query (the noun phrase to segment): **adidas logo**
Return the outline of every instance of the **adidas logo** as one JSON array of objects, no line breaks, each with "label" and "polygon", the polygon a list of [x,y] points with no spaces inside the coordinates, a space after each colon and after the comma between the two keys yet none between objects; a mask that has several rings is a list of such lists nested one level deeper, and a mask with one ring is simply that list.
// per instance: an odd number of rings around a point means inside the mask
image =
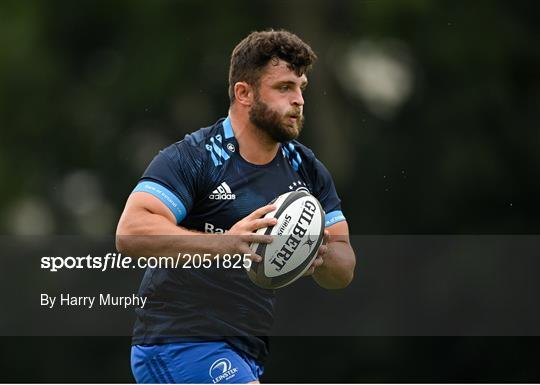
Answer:
[{"label": "adidas logo", "polygon": [[222,182],[209,196],[210,199],[217,200],[234,200],[236,199],[236,195],[232,193],[232,192],[230,188],[226,182]]}]

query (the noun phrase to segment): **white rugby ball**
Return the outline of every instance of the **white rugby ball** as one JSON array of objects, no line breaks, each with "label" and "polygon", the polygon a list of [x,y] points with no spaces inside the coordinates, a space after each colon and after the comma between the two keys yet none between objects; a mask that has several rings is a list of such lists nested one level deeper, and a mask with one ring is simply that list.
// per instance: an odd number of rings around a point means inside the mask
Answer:
[{"label": "white rugby ball", "polygon": [[318,200],[306,191],[294,191],[278,196],[272,203],[276,205],[276,210],[265,215],[265,217],[274,217],[278,220],[276,225],[258,230],[257,234],[273,235],[273,242],[269,244],[251,243],[251,250],[262,257],[262,262],[253,262],[247,270],[248,275],[252,282],[263,288],[270,289],[277,289],[290,284],[303,275],[316,257],[319,248],[324,238],[324,212]]}]

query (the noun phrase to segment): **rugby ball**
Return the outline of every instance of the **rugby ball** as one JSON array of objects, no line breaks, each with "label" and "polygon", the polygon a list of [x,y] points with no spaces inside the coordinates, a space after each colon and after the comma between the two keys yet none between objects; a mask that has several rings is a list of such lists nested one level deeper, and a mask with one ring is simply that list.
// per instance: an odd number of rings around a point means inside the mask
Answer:
[{"label": "rugby ball", "polygon": [[277,217],[277,225],[260,229],[256,233],[273,236],[273,242],[269,244],[252,243],[250,246],[252,251],[262,257],[262,262],[253,262],[247,270],[248,276],[254,284],[266,289],[277,289],[290,284],[302,276],[309,268],[316,256],[324,237],[324,212],[318,200],[306,191],[293,191],[279,196],[271,202],[276,205],[276,210],[265,215],[265,217]]}]

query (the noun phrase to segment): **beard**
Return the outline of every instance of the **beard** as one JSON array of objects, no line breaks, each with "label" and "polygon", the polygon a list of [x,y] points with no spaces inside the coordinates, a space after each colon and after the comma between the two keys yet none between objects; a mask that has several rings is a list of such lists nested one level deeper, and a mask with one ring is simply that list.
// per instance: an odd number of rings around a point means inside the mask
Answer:
[{"label": "beard", "polygon": [[[276,142],[286,142],[297,138],[302,130],[304,118],[300,109],[291,109],[284,114],[281,114],[270,108],[267,104],[260,100],[259,95],[255,95],[254,103],[249,112],[249,118],[251,123],[266,134],[273,140]],[[288,122],[289,117],[296,117],[296,122],[292,123]]]}]

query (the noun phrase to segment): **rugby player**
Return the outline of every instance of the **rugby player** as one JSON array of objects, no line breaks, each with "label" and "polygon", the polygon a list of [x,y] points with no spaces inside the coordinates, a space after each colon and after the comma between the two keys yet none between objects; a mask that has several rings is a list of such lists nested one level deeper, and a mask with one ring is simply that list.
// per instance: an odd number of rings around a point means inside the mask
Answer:
[{"label": "rugby player", "polygon": [[[210,126],[186,135],[184,139],[160,151],[147,168],[127,202],[117,228],[117,249],[124,254],[138,256],[176,256],[180,253],[207,253],[219,258],[225,254],[248,254],[250,242],[271,242],[270,236],[253,234],[257,229],[274,225],[277,220],[262,217],[275,208],[267,203],[284,192],[301,189],[308,190],[320,201],[325,211],[325,242],[307,273],[323,288],[334,289],[346,287],[353,278],[355,256],[349,241],[348,228],[330,173],[309,149],[296,141],[303,124],[304,90],[308,83],[306,74],[317,57],[310,47],[291,32],[268,30],[250,34],[236,46],[232,53],[229,76],[229,115]],[[267,338],[273,322],[274,291],[259,288],[250,281],[244,269],[212,268],[146,269],[138,295],[147,297],[146,307],[138,308],[132,343],[131,364],[136,382],[225,383],[259,382],[268,350]]]}]

